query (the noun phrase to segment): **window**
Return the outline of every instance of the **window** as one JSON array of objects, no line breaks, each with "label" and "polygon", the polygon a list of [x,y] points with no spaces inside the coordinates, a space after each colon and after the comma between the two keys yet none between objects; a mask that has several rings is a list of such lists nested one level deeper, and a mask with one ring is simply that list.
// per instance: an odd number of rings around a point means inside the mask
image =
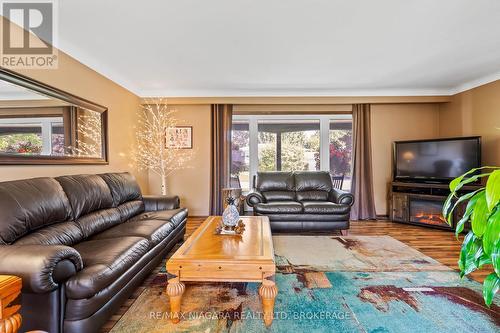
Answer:
[{"label": "window", "polygon": [[234,121],[232,126],[231,143],[232,141],[231,166],[231,187],[246,189],[250,189],[249,164],[249,126],[248,122],[240,122]]},{"label": "window", "polygon": [[282,116],[260,115],[234,115],[233,119],[232,138],[231,187],[240,187],[245,191],[251,189],[253,176],[259,171],[305,171],[322,170],[328,171],[334,176],[344,175],[343,189],[349,190],[351,182],[352,136],[352,115],[286,115]]},{"label": "window", "polygon": [[258,141],[259,171],[290,171],[313,170],[319,170],[320,165],[319,160],[319,140],[320,126],[319,121],[299,120],[292,120],[284,122],[283,120],[265,120],[258,123]]},{"label": "window", "polygon": [[21,118],[7,117],[0,119],[0,153],[11,153],[29,155],[50,155],[56,149],[60,139],[64,140],[64,132],[58,128],[62,128],[62,117],[31,117]]},{"label": "window", "polygon": [[64,150],[65,145],[64,126],[63,122],[54,122],[50,125],[52,125],[52,139],[51,137],[52,142],[51,147],[52,145],[52,156],[64,156],[65,152],[65,148]]},{"label": "window", "polygon": [[330,122],[329,135],[329,165],[331,176],[344,176],[344,179],[342,189],[349,190],[351,185],[352,155],[352,119],[339,119]]}]

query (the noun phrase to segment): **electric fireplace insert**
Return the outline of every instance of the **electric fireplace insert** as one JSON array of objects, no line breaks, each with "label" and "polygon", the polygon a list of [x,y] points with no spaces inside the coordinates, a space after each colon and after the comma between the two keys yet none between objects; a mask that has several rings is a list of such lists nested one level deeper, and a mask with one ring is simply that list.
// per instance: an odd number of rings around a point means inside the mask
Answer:
[{"label": "electric fireplace insert", "polygon": [[415,197],[411,197],[409,201],[409,222],[440,227],[449,229],[453,229],[446,223],[446,221],[442,213],[442,208],[444,203],[444,199],[434,198]]}]

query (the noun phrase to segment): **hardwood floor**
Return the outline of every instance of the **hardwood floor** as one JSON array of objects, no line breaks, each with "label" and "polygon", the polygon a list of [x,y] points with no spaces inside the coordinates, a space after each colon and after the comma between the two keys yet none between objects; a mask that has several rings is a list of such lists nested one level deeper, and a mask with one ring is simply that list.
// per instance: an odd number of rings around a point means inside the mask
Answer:
[{"label": "hardwood floor", "polygon": [[[404,243],[437,260],[441,263],[458,271],[457,261],[459,256],[461,242],[463,238],[462,236],[457,240],[452,232],[422,227],[407,225],[390,221],[353,221],[349,231],[349,235],[388,235]],[[158,272],[161,267],[157,267],[145,281],[124,304],[114,316],[106,323],[101,332],[109,332],[115,324],[128,309],[133,302],[144,290],[150,281]],[[185,239],[187,239],[199,226],[204,221],[206,217],[189,217],[187,225]],[[482,283],[491,270],[484,269],[475,272],[470,276],[475,280]]]}]

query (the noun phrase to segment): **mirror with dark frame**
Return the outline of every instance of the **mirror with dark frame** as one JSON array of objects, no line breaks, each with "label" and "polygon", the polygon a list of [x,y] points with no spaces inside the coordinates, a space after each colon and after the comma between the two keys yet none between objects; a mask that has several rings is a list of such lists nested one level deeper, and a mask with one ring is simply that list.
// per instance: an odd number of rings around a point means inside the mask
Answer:
[{"label": "mirror with dark frame", "polygon": [[13,72],[0,68],[0,164],[107,164],[107,109],[101,106]]}]

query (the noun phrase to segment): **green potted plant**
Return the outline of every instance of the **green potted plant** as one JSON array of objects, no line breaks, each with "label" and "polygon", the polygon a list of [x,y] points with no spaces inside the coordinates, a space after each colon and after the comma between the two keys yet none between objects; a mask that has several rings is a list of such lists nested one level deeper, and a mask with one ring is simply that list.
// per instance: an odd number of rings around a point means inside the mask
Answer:
[{"label": "green potted plant", "polygon": [[[467,203],[465,212],[456,225],[455,233],[457,237],[462,232],[467,221],[471,221],[471,229],[465,237],[461,249],[458,263],[461,278],[490,263],[493,267],[493,272],[487,276],[483,284],[483,295],[485,303],[490,306],[496,293],[500,287],[500,167],[483,167],[474,169],[455,179],[449,185],[451,193],[448,197],[443,207],[443,212],[448,224],[452,225],[453,211],[461,204]],[[458,194],[464,186],[487,177],[486,185],[474,191],[462,195]]]}]

